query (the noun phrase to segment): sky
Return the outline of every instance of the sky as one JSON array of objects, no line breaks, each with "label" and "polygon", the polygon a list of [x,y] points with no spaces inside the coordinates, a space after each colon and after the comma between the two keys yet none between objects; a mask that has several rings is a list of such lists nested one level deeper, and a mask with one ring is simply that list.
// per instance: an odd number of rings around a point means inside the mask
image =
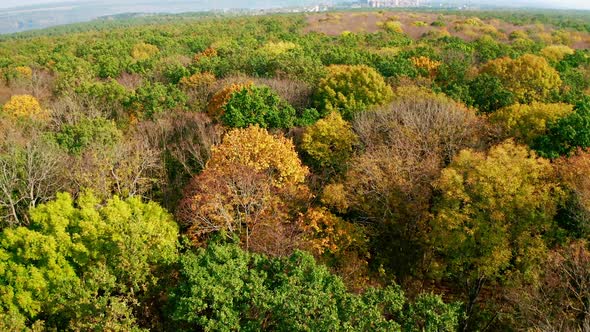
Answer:
[{"label": "sky", "polygon": [[[590,0],[515,0],[512,1],[505,2],[514,5],[521,4],[530,6],[537,4],[541,4],[548,7],[570,8],[583,9],[590,9]],[[92,1],[97,2],[101,2],[94,0],[0,0],[0,8],[8,8],[40,4],[46,4],[64,2],[69,2],[80,3]],[[471,0],[472,3],[483,3],[494,4],[499,2],[496,0]],[[236,0],[236,7],[240,7],[241,0]],[[123,4],[125,0],[120,0]],[[164,4],[166,0],[161,0]],[[467,3],[470,0],[466,0]]]}]

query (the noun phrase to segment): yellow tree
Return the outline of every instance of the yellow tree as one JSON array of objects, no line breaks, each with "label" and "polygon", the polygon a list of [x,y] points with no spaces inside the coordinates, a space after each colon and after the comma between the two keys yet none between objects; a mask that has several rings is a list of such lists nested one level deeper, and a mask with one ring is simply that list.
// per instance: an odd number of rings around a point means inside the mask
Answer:
[{"label": "yellow tree", "polygon": [[346,163],[350,158],[353,152],[353,148],[358,142],[358,138],[352,129],[350,124],[344,120],[338,112],[332,112],[324,119],[320,120],[312,126],[307,128],[302,138],[301,147],[319,169],[329,169],[336,172],[342,171]]},{"label": "yellow tree", "polygon": [[502,58],[493,60],[485,64],[481,69],[481,73],[488,74],[499,78],[505,87],[513,93],[519,102],[524,103],[528,103],[534,101],[542,101],[548,98],[551,93],[558,90],[562,82],[558,72],[554,68],[550,66],[546,59],[542,57],[530,54],[526,54],[516,59]]},{"label": "yellow tree", "polygon": [[565,56],[574,54],[576,52],[571,48],[564,45],[551,45],[542,49],[540,53],[541,55],[550,61],[557,62],[561,61]]},{"label": "yellow tree", "polygon": [[418,69],[426,73],[430,78],[434,78],[436,75],[441,64],[441,62],[440,61],[432,60],[430,58],[423,56],[419,56],[421,57],[415,57],[411,58],[411,61],[414,66]]},{"label": "yellow tree", "polygon": [[573,105],[559,103],[547,104],[538,102],[534,102],[530,104],[517,104],[503,108],[497,111],[490,116],[491,121],[498,124],[504,128],[508,134],[521,140],[525,143],[530,145],[538,137],[546,133],[546,129],[547,123],[555,121],[572,113],[573,111]]},{"label": "yellow tree", "polygon": [[433,210],[434,214],[431,224],[431,234],[432,244],[441,259],[439,263],[447,274],[464,286],[467,292],[467,315],[471,313],[482,288],[487,281],[495,280],[508,271],[517,272],[526,278],[534,279],[544,258],[546,247],[542,236],[550,229],[557,207],[559,188],[555,180],[553,170],[548,160],[539,158],[526,147],[516,145],[510,140],[492,148],[487,154],[464,149],[442,173],[435,186],[440,193]]},{"label": "yellow tree", "polygon": [[135,45],[134,46],[131,53],[132,57],[136,60],[146,60],[159,53],[159,50],[157,46],[142,42]]},{"label": "yellow tree", "polygon": [[380,105],[389,101],[392,96],[392,90],[385,82],[383,77],[373,68],[363,65],[333,65],[328,68],[328,74],[320,81],[315,96],[316,103],[319,108],[328,111],[339,111],[345,119],[350,119],[356,113],[364,110],[373,105]]},{"label": "yellow tree", "polygon": [[28,95],[14,95],[2,108],[3,112],[11,117],[16,118],[23,118],[35,120],[45,120],[49,118],[49,111],[42,108],[39,102],[35,97]]}]

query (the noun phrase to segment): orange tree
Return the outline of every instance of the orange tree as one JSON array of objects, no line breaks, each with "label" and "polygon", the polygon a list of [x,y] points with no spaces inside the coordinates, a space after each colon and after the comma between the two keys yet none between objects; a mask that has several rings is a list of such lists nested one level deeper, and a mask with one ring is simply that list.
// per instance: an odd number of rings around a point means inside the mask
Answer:
[{"label": "orange tree", "polygon": [[178,215],[182,223],[189,228],[189,232],[197,242],[210,233],[222,231],[230,236],[239,235],[247,249],[278,255],[287,253],[295,247],[295,225],[293,221],[297,213],[309,196],[304,181],[308,171],[301,163],[291,141],[282,137],[274,137],[264,129],[254,126],[244,129],[236,129],[228,133],[220,145],[212,149],[211,158],[203,172],[194,178],[185,190],[185,197],[180,204]]}]

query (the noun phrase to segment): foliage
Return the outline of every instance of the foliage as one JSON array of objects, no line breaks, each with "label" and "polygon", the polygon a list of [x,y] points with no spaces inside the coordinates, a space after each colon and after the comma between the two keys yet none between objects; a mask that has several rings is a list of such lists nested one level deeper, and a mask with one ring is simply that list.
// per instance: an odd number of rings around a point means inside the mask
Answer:
[{"label": "foliage", "polygon": [[234,128],[244,128],[253,125],[257,125],[263,128],[282,128],[284,129],[292,127],[295,115],[295,111],[293,107],[283,100],[274,92],[269,88],[265,86],[251,86],[232,93],[231,96],[223,106],[224,111],[221,120],[225,125]]},{"label": "foliage", "polygon": [[[590,15],[571,11],[470,12],[436,11],[417,13],[379,11],[273,15],[189,14],[167,15],[122,15],[104,20],[0,37],[0,167],[0,250],[0,330],[98,331],[255,330],[403,330],[408,331],[566,329],[584,328],[583,302],[577,299],[570,282],[583,282],[590,221],[588,175],[590,64]],[[182,265],[176,261],[176,226],[157,204],[176,212],[185,245]],[[503,141],[509,136],[553,161],[543,160],[523,146]],[[464,300],[465,306],[445,304],[440,297]],[[40,223],[39,214],[51,207],[47,224]],[[402,285],[378,290],[372,287],[394,283]],[[64,201],[62,190],[79,200]],[[87,189],[96,197],[87,205]],[[166,255],[147,262],[149,255]]]},{"label": "foliage", "polygon": [[364,295],[355,295],[347,292],[341,280],[328,272],[326,268],[316,264],[310,255],[298,252],[287,258],[270,259],[263,256],[248,254],[234,245],[223,245],[212,243],[205,249],[184,255],[181,260],[182,270],[181,283],[174,293],[172,301],[174,305],[173,318],[188,330],[200,329],[213,330],[219,329],[274,330],[330,331],[334,329],[351,330],[400,331],[405,324],[412,329],[422,326],[426,331],[453,330],[457,324],[457,305],[442,304],[438,298],[438,305],[427,304],[423,299],[415,306],[410,303],[408,312],[412,320],[404,321],[405,295],[396,287],[369,290]]},{"label": "foliage", "polygon": [[552,92],[559,88],[562,82],[557,71],[542,57],[526,54],[516,59],[504,58],[493,60],[485,64],[481,69],[481,73],[488,74],[499,78],[504,86],[513,93],[517,101],[523,103],[527,103],[533,101],[543,101],[547,99]]},{"label": "foliage", "polygon": [[111,147],[118,143],[122,136],[122,134],[113,122],[102,118],[96,118],[94,119],[85,119],[75,125],[65,125],[60,131],[55,134],[55,140],[60,147],[72,154],[79,154],[89,147],[95,146],[102,147]]},{"label": "foliage", "polygon": [[[56,200],[37,207],[31,211],[31,226],[4,230],[0,237],[0,253],[3,258],[0,269],[2,276],[2,311],[24,316],[30,322],[46,318],[46,324],[58,329],[68,328],[69,322],[80,319],[79,315],[91,318],[94,312],[85,312],[85,305],[99,305],[100,301],[113,297],[110,305],[123,310],[135,294],[143,294],[158,281],[153,269],[176,261],[176,246],[177,228],[168,214],[155,203],[142,203],[137,197],[124,201],[117,198],[110,200],[103,207],[97,207],[99,203],[91,194],[82,195],[75,204],[69,194],[59,194]],[[125,323],[118,318],[125,318],[114,314],[114,324]]]},{"label": "foliage", "polygon": [[41,107],[40,103],[35,97],[28,95],[13,95],[10,99],[2,108],[3,113],[9,116],[14,118],[25,119],[29,119],[38,121],[41,120],[47,120],[49,117],[49,112]]},{"label": "foliage", "polygon": [[585,148],[590,146],[590,102],[587,100],[575,106],[574,112],[566,116],[548,124],[547,129],[547,135],[538,137],[533,144],[533,148],[542,156],[550,158],[556,158],[562,155],[568,155],[579,147]]},{"label": "foliage", "polygon": [[317,169],[331,169],[337,173],[344,170],[346,164],[352,155],[354,146],[358,143],[358,138],[352,130],[350,124],[343,120],[339,113],[332,112],[325,118],[315,123],[314,125],[307,128],[302,138],[301,147],[310,158]]},{"label": "foliage", "polygon": [[531,145],[538,137],[546,134],[547,123],[552,123],[560,119],[573,113],[573,106],[566,104],[547,104],[536,102],[529,104],[516,104],[501,109],[491,115],[490,120],[501,125],[506,130],[508,134],[521,140],[525,143]]},{"label": "foliage", "polygon": [[355,114],[373,105],[378,105],[383,104],[390,100],[392,95],[391,90],[385,83],[381,75],[371,68],[366,66],[361,66],[335,65],[328,68],[328,75],[320,81],[318,88],[315,94],[315,100],[318,107],[321,111],[327,112],[336,111],[340,112],[345,119],[350,119]]}]

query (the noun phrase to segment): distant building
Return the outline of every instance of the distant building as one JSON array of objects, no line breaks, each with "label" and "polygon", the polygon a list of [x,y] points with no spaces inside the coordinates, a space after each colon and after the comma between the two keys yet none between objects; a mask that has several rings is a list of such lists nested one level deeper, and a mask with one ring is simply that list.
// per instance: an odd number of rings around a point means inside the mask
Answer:
[{"label": "distant building", "polygon": [[366,0],[366,4],[367,3],[369,7],[377,8],[388,7],[415,7],[420,6],[420,0]]}]

